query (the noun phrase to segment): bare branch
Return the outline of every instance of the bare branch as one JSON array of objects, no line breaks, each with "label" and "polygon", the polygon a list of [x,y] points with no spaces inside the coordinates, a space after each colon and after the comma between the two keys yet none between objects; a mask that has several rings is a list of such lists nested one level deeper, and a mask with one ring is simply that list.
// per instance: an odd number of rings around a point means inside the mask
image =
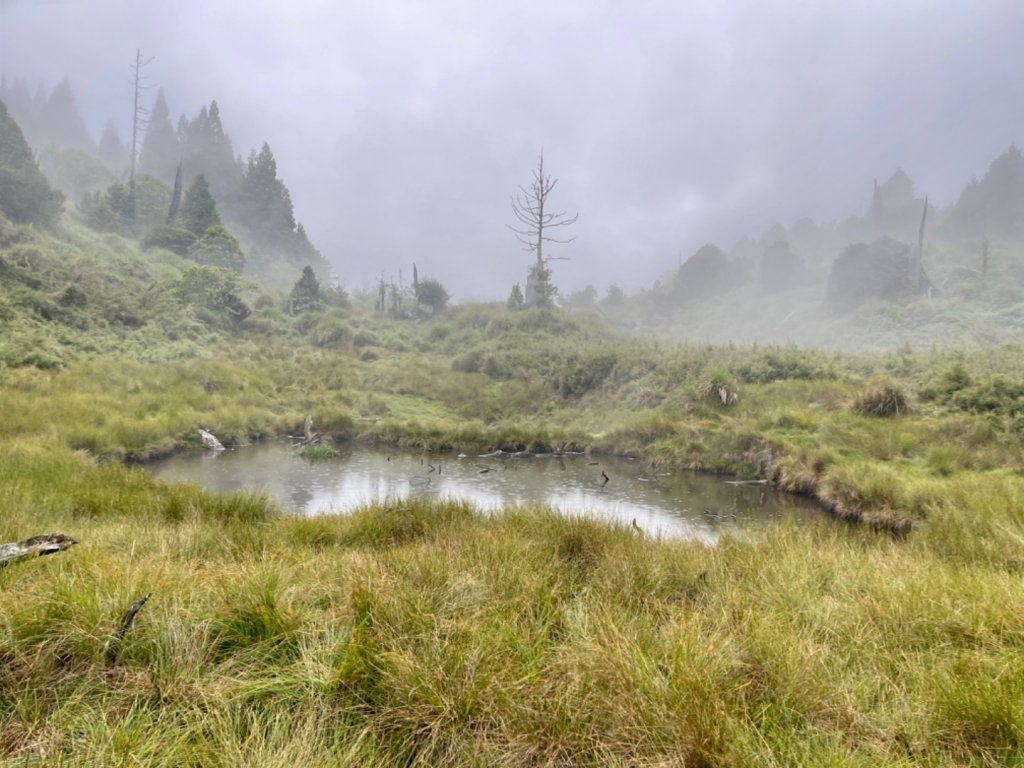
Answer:
[{"label": "bare branch", "polygon": [[[550,281],[550,272],[542,267],[552,260],[569,260],[565,256],[554,257],[544,254],[543,243],[565,244],[573,242],[575,237],[562,239],[551,237],[547,230],[559,227],[567,227],[577,222],[579,214],[569,215],[565,209],[554,212],[547,210],[550,195],[560,181],[544,173],[544,155],[541,151],[536,168],[532,170],[532,180],[529,187],[519,186],[518,192],[512,195],[511,202],[515,223],[507,226],[515,235],[518,241],[536,255],[536,266],[531,269],[527,285],[527,297],[529,302],[535,302],[541,306],[551,306],[553,296],[556,290]],[[528,298],[532,289],[536,298]]]}]

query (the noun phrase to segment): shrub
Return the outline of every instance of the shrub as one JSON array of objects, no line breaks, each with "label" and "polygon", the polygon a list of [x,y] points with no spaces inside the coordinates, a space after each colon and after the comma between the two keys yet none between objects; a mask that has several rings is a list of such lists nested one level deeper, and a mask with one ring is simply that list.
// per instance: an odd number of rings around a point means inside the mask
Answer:
[{"label": "shrub", "polygon": [[454,371],[466,373],[476,373],[480,372],[485,361],[485,353],[480,350],[473,350],[453,359],[451,366]]},{"label": "shrub", "polygon": [[188,247],[187,254],[190,259],[201,264],[227,269],[237,273],[241,272],[245,265],[245,257],[236,238],[224,227],[218,224],[211,226],[205,230],[201,237]]},{"label": "shrub", "polygon": [[349,342],[353,335],[352,328],[344,321],[336,317],[327,316],[320,319],[313,332],[313,342],[316,346],[325,347],[334,347],[341,346]]},{"label": "shrub", "polygon": [[358,347],[376,346],[380,346],[380,342],[377,336],[373,332],[363,329],[355,333],[353,337],[353,344]]},{"label": "shrub", "polygon": [[311,460],[331,459],[340,456],[340,452],[331,445],[322,444],[312,445],[303,446],[298,449],[297,454],[306,459]]},{"label": "shrub", "polygon": [[579,397],[601,386],[611,373],[618,359],[617,353],[608,351],[599,351],[570,357],[563,366],[558,378],[558,388],[563,397]]},{"label": "shrub", "polygon": [[450,297],[449,293],[439,281],[433,280],[419,280],[416,284],[414,289],[417,301],[420,304],[430,308],[431,314],[436,314],[442,311],[445,307]]},{"label": "shrub", "polygon": [[180,227],[161,225],[150,231],[142,241],[141,245],[145,249],[162,248],[182,256],[186,255],[192,245],[196,243],[197,237],[190,231]]},{"label": "shrub", "polygon": [[893,382],[886,380],[879,380],[868,385],[863,391],[859,393],[852,406],[855,413],[864,416],[886,418],[906,415],[910,410],[908,400],[904,392]]},{"label": "shrub", "polygon": [[710,376],[697,387],[697,393],[700,398],[708,402],[728,407],[736,404],[739,399],[738,391],[730,381],[726,373],[720,370],[711,371]]}]

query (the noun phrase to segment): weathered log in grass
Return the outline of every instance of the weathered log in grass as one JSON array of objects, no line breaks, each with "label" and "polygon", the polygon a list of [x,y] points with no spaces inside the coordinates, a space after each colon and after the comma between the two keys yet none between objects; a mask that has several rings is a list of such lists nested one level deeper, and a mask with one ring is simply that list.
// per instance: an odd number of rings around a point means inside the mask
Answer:
[{"label": "weathered log in grass", "polygon": [[19,542],[7,543],[0,545],[0,568],[22,559],[47,555],[63,551],[74,545],[77,541],[63,534],[53,533],[35,536]]}]

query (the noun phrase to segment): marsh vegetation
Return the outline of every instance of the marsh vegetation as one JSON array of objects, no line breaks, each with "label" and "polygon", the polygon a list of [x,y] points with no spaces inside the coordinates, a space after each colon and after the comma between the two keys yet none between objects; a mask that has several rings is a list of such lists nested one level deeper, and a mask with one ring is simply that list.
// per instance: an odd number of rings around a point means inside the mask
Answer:
[{"label": "marsh vegetation", "polygon": [[[1011,152],[940,218],[946,235],[931,253],[929,278],[945,287],[935,296],[903,284],[917,252],[868,235],[917,225],[920,202],[899,176],[882,185],[870,215],[826,226],[795,226],[754,254],[704,247],[667,279],[640,293],[581,291],[557,302],[547,258],[537,249],[531,281],[515,301],[449,303],[448,291],[433,277],[351,290],[313,269],[324,264],[298,224],[269,146],[235,161],[214,101],[184,127],[181,142],[223,172],[170,185],[175,166],[156,164],[128,186],[111,170],[88,185],[73,155],[51,155],[51,181],[66,184],[66,202],[43,175],[3,111],[8,181],[0,209],[0,542],[60,531],[75,547],[0,567],[0,756],[14,764],[218,766],[251,765],[860,765],[950,766],[1019,764],[1024,750],[1024,360],[1021,347],[1020,245],[985,203],[996,184],[1024,176],[1024,161]],[[325,469],[353,447],[444,457],[587,452],[588,461],[629,460],[646,478],[700,471],[727,474],[814,501],[830,518],[786,519],[745,536],[718,525],[714,542],[656,535],[622,520],[599,520],[531,502],[487,508],[457,499],[384,495],[339,515],[307,516],[263,493],[213,491],[156,477],[139,464],[200,447],[199,424],[230,449],[308,434],[312,423],[320,435],[288,456]],[[871,274],[829,306],[834,265],[876,259],[901,271],[898,296],[885,294]],[[813,339],[849,332],[863,350],[812,348],[760,339],[793,323]],[[962,270],[980,222],[1005,229],[978,273]],[[724,328],[743,329],[750,344],[709,343]]]}]

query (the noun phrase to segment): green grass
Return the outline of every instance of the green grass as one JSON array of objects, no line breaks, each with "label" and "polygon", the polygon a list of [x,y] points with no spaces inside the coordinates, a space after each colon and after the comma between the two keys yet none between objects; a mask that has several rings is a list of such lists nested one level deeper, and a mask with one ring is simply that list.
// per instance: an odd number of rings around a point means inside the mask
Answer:
[{"label": "green grass", "polygon": [[[74,248],[61,263],[50,235],[19,230],[23,250],[3,254],[25,286],[36,268],[43,286],[4,294],[10,323],[0,358],[0,542],[58,530],[81,542],[66,552],[0,569],[0,756],[12,764],[293,765],[846,765],[1019,766],[1024,749],[1024,601],[1024,487],[1020,401],[1024,359],[1015,345],[960,353],[941,350],[853,355],[786,347],[679,344],[623,336],[591,318],[472,304],[416,324],[353,309],[289,318],[271,295],[248,295],[256,309],[250,328],[185,314],[166,295],[138,329],[110,325],[116,292],[94,285],[85,306],[58,302],[76,263],[95,251],[94,281],[120,270],[124,290],[175,279],[178,267],[137,253],[130,242],[89,233],[70,222],[64,237]],[[850,524],[780,525],[762,535],[717,544],[639,539],[627,528],[525,508],[486,516],[462,504],[415,501],[372,505],[344,517],[292,518],[258,495],[213,496],[189,485],[166,485],[123,460],[144,460],[197,444],[196,425],[205,424],[229,446],[300,433],[306,414],[337,445],[351,440],[470,451],[574,448],[633,455],[657,465],[737,472],[820,498]],[[153,591],[110,666],[102,649],[128,604]],[[709,381],[736,389],[740,399],[729,406],[705,396]],[[894,391],[913,407],[882,414]]]},{"label": "green grass", "polygon": [[[626,528],[527,508],[487,517],[462,504],[414,501],[375,505],[344,517],[285,517],[256,497],[212,497],[189,486],[164,486],[139,470],[98,462],[57,445],[22,440],[5,452],[3,469],[20,477],[17,487],[4,486],[2,535],[14,538],[26,530],[59,529],[81,541],[65,553],[0,570],[0,647],[5,685],[0,686],[0,749],[9,759],[89,765],[135,761],[171,765],[310,764],[437,764],[938,765],[1010,765],[1024,746],[1024,688],[1020,684],[1024,607],[1020,593],[1024,521],[1005,512],[1005,503],[1021,504],[1020,485],[1005,475],[997,489],[966,488],[934,517],[946,524],[903,541],[834,525],[780,526],[757,540],[725,540],[719,545],[638,539]],[[962,550],[949,529],[963,512],[953,508],[980,495],[972,510],[1009,534],[997,552]],[[140,613],[113,667],[103,662],[103,645],[128,603],[151,590],[155,595]]]}]

